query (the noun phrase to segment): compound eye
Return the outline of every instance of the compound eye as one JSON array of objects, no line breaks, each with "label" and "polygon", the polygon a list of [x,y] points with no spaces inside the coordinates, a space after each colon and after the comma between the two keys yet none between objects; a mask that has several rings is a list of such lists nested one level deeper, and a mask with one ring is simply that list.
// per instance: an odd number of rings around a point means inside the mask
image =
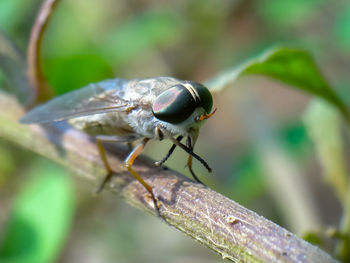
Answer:
[{"label": "compound eye", "polygon": [[203,85],[199,83],[193,82],[190,83],[198,95],[200,100],[200,102],[199,106],[203,107],[205,110],[207,114],[211,113],[213,102],[212,96],[209,90]]},{"label": "compound eye", "polygon": [[159,95],[156,99],[152,107],[153,115],[160,120],[174,124],[182,122],[188,118],[194,111],[196,107],[195,101],[192,95],[184,86],[180,85],[176,85],[166,90]]}]

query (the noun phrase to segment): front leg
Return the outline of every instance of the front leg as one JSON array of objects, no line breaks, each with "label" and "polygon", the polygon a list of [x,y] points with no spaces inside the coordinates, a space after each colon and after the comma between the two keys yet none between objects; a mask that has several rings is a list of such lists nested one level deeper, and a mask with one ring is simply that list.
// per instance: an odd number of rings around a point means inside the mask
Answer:
[{"label": "front leg", "polygon": [[208,165],[206,161],[201,158],[201,157],[194,153],[192,149],[191,149],[187,146],[183,144],[172,136],[170,133],[165,130],[164,130],[160,127],[158,127],[164,135],[172,141],[175,145],[180,147],[181,148],[196,159],[210,172],[212,172],[212,170],[210,166]]},{"label": "front leg", "polygon": [[[205,184],[201,181],[199,179],[194,172],[192,168],[192,161],[193,159],[191,154],[188,155],[187,167],[188,167],[190,172],[192,176],[195,180],[196,181],[199,183],[203,184],[203,185]],[[191,137],[187,137],[187,142],[186,140],[187,147],[193,151],[194,146],[194,142],[193,144],[192,141]]]},{"label": "front leg", "polygon": [[[174,151],[176,147],[176,146],[174,143],[169,150],[167,154],[164,158],[159,161],[155,162],[155,165],[158,166],[162,166],[172,154]],[[180,142],[182,140],[183,136],[181,136],[181,135],[177,137],[176,140]]]},{"label": "front leg", "polygon": [[208,165],[206,161],[201,158],[201,157],[196,154],[189,148],[180,142],[179,142],[174,138],[170,136],[169,135],[169,139],[175,144],[181,148],[196,159],[209,171],[207,172],[212,172],[212,170],[210,166]]}]

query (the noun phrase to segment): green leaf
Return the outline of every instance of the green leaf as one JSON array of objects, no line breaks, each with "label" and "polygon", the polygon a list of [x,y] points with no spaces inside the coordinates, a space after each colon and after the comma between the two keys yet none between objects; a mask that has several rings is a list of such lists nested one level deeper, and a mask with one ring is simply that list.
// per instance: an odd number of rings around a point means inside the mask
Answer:
[{"label": "green leaf", "polygon": [[350,117],[348,109],[331,88],[318,69],[315,63],[309,53],[301,49],[281,48],[275,48],[270,50],[257,58],[247,62],[239,66],[220,74],[207,82],[207,86],[213,91],[218,91],[226,87],[236,81],[238,77],[251,74],[259,74],[267,76],[280,81],[293,87],[310,93],[326,100],[338,108],[347,120],[350,121]]},{"label": "green leaf", "polygon": [[325,180],[332,186],[340,201],[345,200],[348,182],[346,168],[343,142],[341,128],[341,119],[339,113],[329,104],[322,100],[314,99],[310,104],[303,116],[303,120],[308,133],[315,145],[318,156],[322,166]]},{"label": "green leaf", "polygon": [[55,262],[65,240],[71,223],[74,208],[73,201],[73,193],[69,179],[62,170],[51,164],[40,162],[38,166],[31,172],[34,176],[30,178],[22,178],[28,181],[15,200],[12,214],[8,223],[7,230],[0,246],[0,262],[5,263],[28,263]]}]

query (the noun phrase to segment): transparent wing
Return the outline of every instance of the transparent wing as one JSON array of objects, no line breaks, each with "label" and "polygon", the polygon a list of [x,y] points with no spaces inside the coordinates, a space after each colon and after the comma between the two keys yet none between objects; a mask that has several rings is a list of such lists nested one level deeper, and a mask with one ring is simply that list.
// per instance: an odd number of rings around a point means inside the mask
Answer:
[{"label": "transparent wing", "polygon": [[21,123],[44,123],[71,119],[76,117],[85,116],[101,113],[115,111],[126,111],[131,105],[129,101],[123,99],[124,89],[128,82],[127,80],[121,79],[112,79],[88,85],[82,88],[57,97],[33,109],[23,116],[20,120]]}]

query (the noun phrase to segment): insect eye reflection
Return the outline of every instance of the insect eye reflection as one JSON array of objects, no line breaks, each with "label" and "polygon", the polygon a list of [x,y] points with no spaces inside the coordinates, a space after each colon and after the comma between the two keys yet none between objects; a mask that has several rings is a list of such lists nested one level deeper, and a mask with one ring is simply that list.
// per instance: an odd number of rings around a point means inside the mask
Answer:
[{"label": "insect eye reflection", "polygon": [[170,88],[163,92],[158,96],[153,104],[152,109],[154,116],[160,120],[175,124],[182,122],[188,118],[194,111],[197,106],[195,99],[192,95],[187,88],[182,85],[177,85]]}]

